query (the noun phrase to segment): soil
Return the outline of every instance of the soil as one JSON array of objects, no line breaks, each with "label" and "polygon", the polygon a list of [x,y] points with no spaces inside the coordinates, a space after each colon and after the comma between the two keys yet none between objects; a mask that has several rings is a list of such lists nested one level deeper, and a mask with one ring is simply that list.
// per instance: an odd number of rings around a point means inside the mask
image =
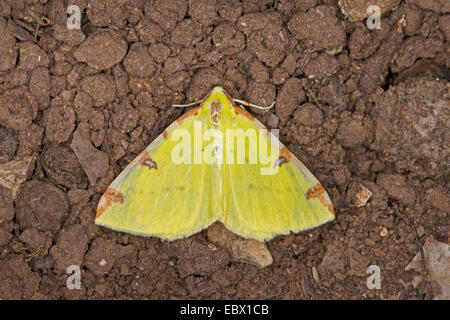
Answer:
[{"label": "soil", "polygon": [[[0,185],[0,299],[375,299],[431,299],[440,293],[423,270],[421,284],[412,281],[417,274],[405,269],[429,236],[449,244],[450,83],[450,10],[448,2],[439,0],[405,0],[383,9],[380,30],[368,30],[363,15],[346,18],[336,1],[213,0],[125,1],[107,0],[1,0],[0,5],[0,166],[32,156],[19,190]],[[307,166],[326,188],[335,207],[336,220],[308,232],[278,237],[267,243],[274,263],[264,268],[233,259],[229,249],[209,242],[206,230],[186,239],[169,242],[133,236],[94,225],[95,210],[102,193],[123,168],[185,110],[169,107],[175,103],[187,103],[203,97],[214,85],[221,85],[234,97],[264,106],[276,102],[273,110],[249,110],[270,128],[280,128],[280,140]],[[66,28],[66,8],[73,3],[81,8],[81,30]],[[69,265],[81,266],[81,289],[69,290],[66,285]],[[369,290],[367,267],[377,264],[381,273],[381,288]],[[373,194],[365,205],[355,206],[352,198],[359,183]],[[36,16],[49,18],[48,25]]]}]

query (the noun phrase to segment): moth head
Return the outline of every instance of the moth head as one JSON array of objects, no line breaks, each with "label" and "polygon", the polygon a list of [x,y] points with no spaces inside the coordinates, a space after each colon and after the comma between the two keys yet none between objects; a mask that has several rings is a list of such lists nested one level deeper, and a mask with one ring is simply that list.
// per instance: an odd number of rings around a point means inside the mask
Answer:
[{"label": "moth head", "polygon": [[233,104],[232,99],[226,91],[220,86],[215,86],[210,92],[203,100],[202,105],[207,108],[211,115],[218,114],[227,109],[231,109]]}]

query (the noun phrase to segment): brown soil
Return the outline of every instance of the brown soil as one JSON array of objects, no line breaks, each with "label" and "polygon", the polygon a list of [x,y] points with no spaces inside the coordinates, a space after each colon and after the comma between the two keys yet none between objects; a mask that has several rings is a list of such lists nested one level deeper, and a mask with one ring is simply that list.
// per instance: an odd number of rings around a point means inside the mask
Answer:
[{"label": "brown soil", "polygon": [[[438,293],[424,272],[422,284],[413,287],[414,272],[404,270],[428,236],[447,244],[450,207],[449,188],[450,8],[445,0],[406,0],[383,15],[380,30],[368,30],[364,21],[352,22],[341,13],[336,1],[213,0],[127,1],[81,0],[1,0],[0,5],[0,165],[32,155],[31,169],[17,194],[0,184],[0,299],[56,299],[127,298],[298,299],[431,299]],[[249,110],[270,128],[280,128],[281,141],[313,172],[327,190],[335,206],[336,220],[321,227],[295,235],[281,236],[267,243],[273,257],[273,265],[261,269],[249,263],[233,261],[228,249],[212,245],[204,232],[182,240],[163,242],[158,239],[137,237],[98,227],[93,223],[99,198],[116,175],[184,110],[169,107],[174,103],[187,103],[203,97],[214,85],[222,85],[232,96],[264,106],[276,101],[273,111]],[[76,3],[82,10],[82,30],[66,29],[66,7]],[[68,265],[80,265],[82,285],[80,291],[66,288]],[[374,193],[365,206],[355,207],[352,195],[358,182]],[[380,290],[367,289],[368,265],[380,266],[382,281]],[[39,25],[34,17],[47,17],[52,23]]]}]

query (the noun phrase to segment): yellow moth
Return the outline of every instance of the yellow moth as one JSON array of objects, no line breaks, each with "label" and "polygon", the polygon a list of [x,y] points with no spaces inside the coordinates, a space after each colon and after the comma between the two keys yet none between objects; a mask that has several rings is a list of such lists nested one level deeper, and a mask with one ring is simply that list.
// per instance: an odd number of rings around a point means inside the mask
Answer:
[{"label": "yellow moth", "polygon": [[158,237],[169,240],[187,237],[206,228],[216,221],[223,223],[227,229],[245,238],[260,240],[268,240],[278,235],[294,233],[315,227],[334,219],[333,207],[327,192],[305,166],[260,122],[244,109],[236,104],[221,87],[215,87],[201,102],[199,106],[187,112],[172,124],[145,149],[139,156],[130,163],[108,188],[100,200],[95,220],[96,224],[112,229],[137,235]]}]

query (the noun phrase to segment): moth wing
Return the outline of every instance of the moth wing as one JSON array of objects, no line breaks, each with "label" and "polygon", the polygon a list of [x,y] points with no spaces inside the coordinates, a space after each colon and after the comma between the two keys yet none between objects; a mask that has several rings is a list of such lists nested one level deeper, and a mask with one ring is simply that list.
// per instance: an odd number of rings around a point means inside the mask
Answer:
[{"label": "moth wing", "polygon": [[207,122],[201,113],[201,108],[199,107],[187,113],[171,125],[158,137],[135,159],[122,172],[112,183],[99,202],[95,223],[102,226],[116,230],[142,236],[154,236],[170,240],[189,236],[206,228],[218,218],[213,215],[221,210],[214,207],[220,202],[218,192],[214,190],[220,185],[217,167],[213,165],[197,164],[175,164],[171,157],[173,149],[181,141],[172,141],[171,136],[175,129],[185,129],[193,138],[194,121],[204,121],[206,129]]},{"label": "moth wing", "polygon": [[[274,138],[278,142],[281,152],[281,158],[264,165],[259,161],[255,164],[230,164],[224,164],[224,192],[227,196],[224,201],[224,213],[221,220],[228,229],[246,238],[261,240],[268,240],[277,235],[295,233],[318,226],[334,219],[334,213],[331,201],[325,190],[308,169],[273,136],[269,138],[272,134],[265,135],[257,135],[258,143],[260,139],[267,139],[268,145]],[[237,114],[235,119],[237,127],[256,130],[267,130],[264,125],[244,110],[236,108]],[[276,173],[263,175],[261,169],[278,166]]]}]

